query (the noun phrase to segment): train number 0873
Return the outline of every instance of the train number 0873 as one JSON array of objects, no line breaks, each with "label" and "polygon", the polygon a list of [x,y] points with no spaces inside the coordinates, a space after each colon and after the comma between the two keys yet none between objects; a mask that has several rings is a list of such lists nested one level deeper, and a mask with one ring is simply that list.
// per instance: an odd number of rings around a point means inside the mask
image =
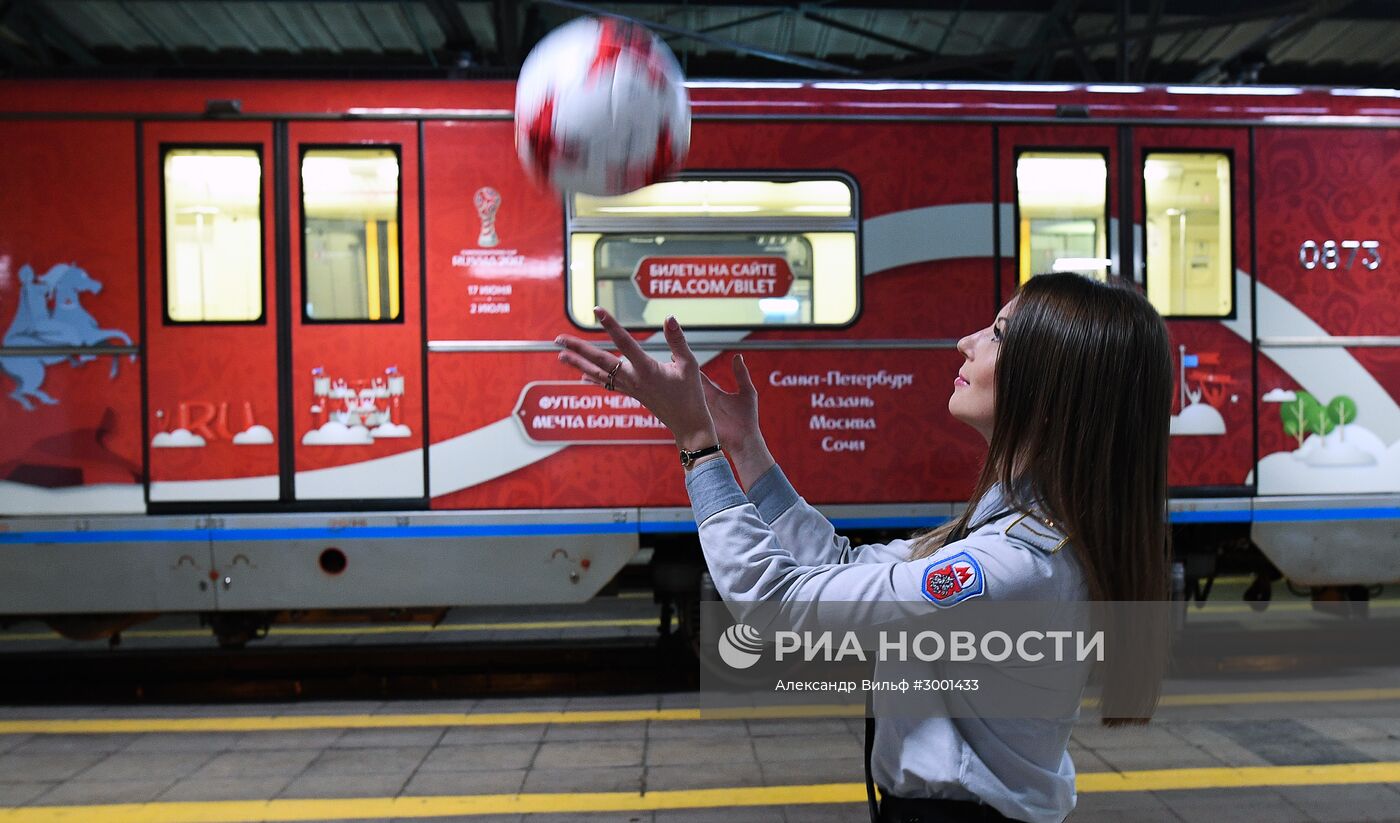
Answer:
[{"label": "train number 0873", "polygon": [[1328,270],[1334,270],[1340,268],[1351,269],[1356,262],[1359,255],[1361,264],[1372,271],[1378,269],[1381,263],[1380,240],[1326,240],[1319,243],[1313,240],[1304,240],[1300,246],[1298,258],[1304,269],[1312,270],[1320,266]]}]

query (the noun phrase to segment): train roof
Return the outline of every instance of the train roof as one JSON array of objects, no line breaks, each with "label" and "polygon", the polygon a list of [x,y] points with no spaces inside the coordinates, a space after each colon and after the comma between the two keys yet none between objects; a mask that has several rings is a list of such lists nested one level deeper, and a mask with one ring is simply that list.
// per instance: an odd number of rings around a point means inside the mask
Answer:
[{"label": "train roof", "polygon": [[[1326,126],[1400,126],[1400,89],[1330,87],[890,81],[704,80],[687,83],[697,118],[966,120],[1002,121],[1219,123]],[[507,119],[513,110],[513,81],[449,80],[111,80],[0,80],[0,115],[9,119],[36,117],[199,119],[212,116],[257,119]]]}]

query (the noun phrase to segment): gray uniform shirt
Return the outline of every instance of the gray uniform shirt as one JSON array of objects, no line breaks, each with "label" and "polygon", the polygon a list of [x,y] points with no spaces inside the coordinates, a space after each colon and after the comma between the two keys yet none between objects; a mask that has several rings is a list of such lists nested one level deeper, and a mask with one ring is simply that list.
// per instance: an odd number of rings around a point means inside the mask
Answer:
[{"label": "gray uniform shirt", "polygon": [[[925,570],[940,558],[967,552],[981,568],[981,598],[1010,601],[1087,599],[1087,587],[1081,570],[1064,546],[1064,536],[1040,521],[1022,519],[1019,512],[993,520],[930,557],[909,560],[910,541],[854,546],[799,495],[776,466],[755,482],[746,497],[726,460],[718,459],[698,465],[686,479],[702,546],[716,589],[726,601],[924,602],[935,609],[925,589]],[[1066,748],[1075,717],[1058,719],[1006,718],[887,717],[877,723],[871,770],[877,785],[899,797],[980,800],[1011,819],[1043,823],[1062,821],[1076,805],[1075,770]],[[972,524],[1005,508],[1005,492],[996,485],[975,505]]]}]

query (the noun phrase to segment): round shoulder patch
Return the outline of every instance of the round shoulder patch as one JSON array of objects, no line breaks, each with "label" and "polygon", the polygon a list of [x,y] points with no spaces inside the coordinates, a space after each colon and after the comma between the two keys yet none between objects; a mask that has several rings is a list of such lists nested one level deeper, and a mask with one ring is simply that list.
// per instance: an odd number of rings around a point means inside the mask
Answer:
[{"label": "round shoulder patch", "polygon": [[969,552],[963,551],[929,564],[923,572],[921,589],[924,596],[938,607],[947,607],[985,593],[985,578],[980,564]]}]

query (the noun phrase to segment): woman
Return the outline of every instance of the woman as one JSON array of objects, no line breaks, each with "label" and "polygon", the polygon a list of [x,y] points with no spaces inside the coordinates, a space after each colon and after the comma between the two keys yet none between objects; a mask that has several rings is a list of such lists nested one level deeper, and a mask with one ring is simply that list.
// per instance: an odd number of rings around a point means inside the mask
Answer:
[{"label": "woman", "polygon": [[[1011,601],[1042,600],[1146,601],[1167,599],[1166,459],[1173,378],[1166,326],[1147,300],[1129,284],[1101,283],[1073,274],[1049,274],[1028,280],[988,327],[958,341],[965,362],[955,378],[948,410],[988,440],[989,451],[964,514],[914,540],[854,547],[797,495],[775,464],[758,429],[757,393],[740,356],[732,363],[740,390],[725,393],[703,376],[674,317],[664,327],[673,362],[658,364],[601,308],[597,316],[624,356],[620,359],[572,336],[560,337],[560,359],[591,381],[636,397],[670,428],[681,451],[702,546],[718,591],[729,600],[929,601],[944,609],[972,597]],[[1074,769],[1067,752],[1073,717],[1055,720],[990,718],[884,718],[875,731],[871,770],[884,795],[879,819],[906,821],[995,820],[1060,821],[1074,808]],[[1111,638],[1104,684],[1104,706],[1136,704],[1127,716],[1105,717],[1108,723],[1145,721],[1156,701],[1157,670],[1115,666]],[[930,582],[940,558],[965,557],[983,583],[975,589],[941,589]],[[722,454],[727,454],[749,492],[742,492]]]}]

